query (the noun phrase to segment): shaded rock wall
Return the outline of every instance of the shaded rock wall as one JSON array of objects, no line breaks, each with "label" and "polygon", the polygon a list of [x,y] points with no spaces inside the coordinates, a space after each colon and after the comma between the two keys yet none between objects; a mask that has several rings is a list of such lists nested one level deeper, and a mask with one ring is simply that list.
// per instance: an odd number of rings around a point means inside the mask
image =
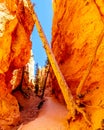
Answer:
[{"label": "shaded rock wall", "polygon": [[[84,116],[78,116],[80,117],[76,118],[75,122],[70,122],[70,130],[78,130],[82,129],[87,130],[103,129],[104,111],[103,107],[102,107],[104,103],[104,88],[103,90],[104,84],[104,79],[103,81],[104,73],[104,40],[102,35],[102,39],[101,41],[101,36],[104,32],[104,10],[104,5],[103,1],[99,0],[100,1],[88,0],[64,0],[62,1],[58,0],[54,0],[53,6],[54,12],[53,20],[52,33],[52,49],[54,53],[56,59],[65,78],[74,97],[80,108],[82,103],[84,107],[84,110],[92,124],[89,128],[88,124],[85,121],[83,117]],[[87,71],[89,64],[92,64],[90,71],[80,92],[80,94],[84,96],[81,98],[77,97],[76,90],[77,92],[77,88],[83,77]],[[52,73],[51,77],[53,80],[53,89],[57,97],[62,101],[63,99],[58,85],[55,77],[53,73]]]},{"label": "shaded rock wall", "polygon": [[16,0],[0,0],[0,127],[2,130],[2,127],[6,125],[10,126],[11,125],[15,125],[19,120],[20,116],[18,103],[15,97],[11,95],[12,89],[11,81],[12,75],[13,70],[20,68],[22,68],[28,61],[30,57],[31,43],[30,39],[30,35],[32,31],[34,24],[31,14],[27,6],[24,6],[24,4],[22,1]]}]

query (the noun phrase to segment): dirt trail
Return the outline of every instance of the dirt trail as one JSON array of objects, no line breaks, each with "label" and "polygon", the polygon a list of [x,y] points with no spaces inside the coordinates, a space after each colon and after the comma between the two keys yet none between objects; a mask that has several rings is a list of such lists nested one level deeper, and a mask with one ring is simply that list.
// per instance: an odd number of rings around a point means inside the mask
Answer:
[{"label": "dirt trail", "polygon": [[41,109],[39,114],[37,118],[34,120],[28,123],[23,125],[23,124],[17,129],[20,130],[68,130],[68,125],[66,120],[67,110],[64,105],[60,104],[54,97],[46,97],[46,99],[42,108]]}]

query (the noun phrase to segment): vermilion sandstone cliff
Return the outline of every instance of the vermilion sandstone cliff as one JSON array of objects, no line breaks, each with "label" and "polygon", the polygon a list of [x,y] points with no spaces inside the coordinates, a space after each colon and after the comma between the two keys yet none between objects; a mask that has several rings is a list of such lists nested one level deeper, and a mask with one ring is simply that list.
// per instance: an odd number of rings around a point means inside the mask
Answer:
[{"label": "vermilion sandstone cliff", "polygon": [[[52,31],[52,48],[55,55],[56,59],[65,78],[67,82],[75,101],[79,108],[85,112],[87,119],[91,122],[90,126],[86,121],[85,118],[82,114],[77,111],[76,115],[75,120],[69,120],[70,130],[104,130],[104,91],[103,87],[104,83],[103,79],[104,73],[104,41],[103,37],[104,33],[104,4],[102,0],[62,0],[64,1],[58,0],[54,0],[53,6],[54,12]],[[18,0],[0,0],[0,13],[3,15],[0,15],[0,25],[4,25],[0,27],[0,63],[1,61],[0,68],[0,129],[4,128],[6,123],[7,127],[4,129],[9,129],[9,126],[16,124],[19,120],[20,116],[19,107],[16,98],[11,94],[12,90],[11,82],[13,70],[21,68],[28,62],[30,55],[31,46],[30,35],[33,28],[34,23],[30,13],[25,2],[25,7],[23,2],[19,2]],[[53,73],[51,73],[52,76],[53,90],[58,98],[62,101],[63,99],[60,89]],[[78,87],[80,83],[82,87]]]},{"label": "vermilion sandstone cliff", "polygon": [[20,117],[19,106],[17,101],[15,97],[11,94],[12,90],[11,80],[12,78],[13,70],[20,68],[22,68],[28,61],[30,57],[31,47],[30,35],[32,31],[34,24],[31,14],[27,6],[26,5],[26,1],[10,0],[0,0],[0,129],[4,129],[5,125],[9,126],[5,129],[9,129],[8,127],[17,123],[18,123]]},{"label": "vermilion sandstone cliff", "polygon": [[[54,0],[53,3],[54,14],[53,18],[52,35],[52,49],[62,72],[66,80],[74,98],[78,106],[85,111],[86,114],[91,123],[91,126],[88,125],[81,114],[78,114],[78,115],[74,121],[70,121],[70,130],[97,130],[104,129],[104,79],[103,81],[104,73],[104,40],[103,36],[104,32],[104,2],[101,0]],[[58,98],[62,101],[63,99],[61,95],[60,89],[55,78],[54,74],[52,74],[53,84],[53,90]],[[81,80],[86,81],[82,83],[82,89],[77,89],[79,84],[83,81]],[[84,79],[85,76],[85,80]]]}]

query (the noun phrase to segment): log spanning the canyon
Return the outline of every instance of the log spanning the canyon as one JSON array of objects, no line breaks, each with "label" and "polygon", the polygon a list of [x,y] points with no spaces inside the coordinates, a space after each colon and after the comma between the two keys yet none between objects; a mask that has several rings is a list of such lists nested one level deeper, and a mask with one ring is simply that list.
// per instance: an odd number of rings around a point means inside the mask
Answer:
[{"label": "log spanning the canyon", "polygon": [[72,95],[69,88],[68,87],[68,86],[62,74],[56,61],[53,53],[44,34],[43,31],[42,27],[41,26],[39,20],[38,22],[38,18],[35,12],[34,12],[36,23],[35,23],[41,39],[43,43],[43,46],[49,59],[50,63],[55,74],[61,90],[63,94],[65,101],[67,105],[67,107],[70,112],[73,118],[75,115],[75,103]]},{"label": "log spanning the canyon", "polygon": [[51,65],[58,81],[59,85],[64,97],[65,101],[67,105],[67,107],[70,112],[72,117],[76,116],[75,115],[75,108],[76,110],[75,105],[75,103],[72,95],[63,76],[60,70],[56,60],[55,59],[54,55],[49,45],[46,37],[44,33],[41,25],[35,12],[34,10],[33,12],[33,9],[29,1],[28,0],[28,5],[30,5],[30,10],[31,8],[33,18],[35,22],[35,24],[37,28],[38,32],[43,44],[43,46],[49,59]]},{"label": "log spanning the canyon", "polygon": [[63,76],[62,72],[61,72],[56,60],[53,53],[51,48],[50,47],[47,39],[45,35],[41,25],[35,12],[33,9],[33,8],[30,1],[28,0],[28,4],[30,8],[34,21],[40,37],[42,41],[44,49],[45,49],[47,55],[53,70],[56,77],[61,90],[65,101],[66,103],[68,111],[69,109],[68,118],[72,118],[75,119],[76,110],[81,113],[84,117],[87,123],[90,124],[91,124],[89,120],[88,120],[84,111],[77,106],[74,100],[70,90]]}]

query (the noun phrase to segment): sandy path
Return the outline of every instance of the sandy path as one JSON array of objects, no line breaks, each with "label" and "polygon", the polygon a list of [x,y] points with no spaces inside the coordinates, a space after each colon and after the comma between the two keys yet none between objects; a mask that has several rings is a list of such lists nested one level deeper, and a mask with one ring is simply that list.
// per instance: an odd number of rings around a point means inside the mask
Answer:
[{"label": "sandy path", "polygon": [[28,123],[29,124],[21,125],[18,130],[69,130],[68,127],[68,126],[67,122],[65,118],[67,114],[67,111],[64,105],[63,105],[58,102],[57,101],[55,98],[51,97],[47,97],[45,102],[43,106],[40,111],[39,115],[35,120]]}]

